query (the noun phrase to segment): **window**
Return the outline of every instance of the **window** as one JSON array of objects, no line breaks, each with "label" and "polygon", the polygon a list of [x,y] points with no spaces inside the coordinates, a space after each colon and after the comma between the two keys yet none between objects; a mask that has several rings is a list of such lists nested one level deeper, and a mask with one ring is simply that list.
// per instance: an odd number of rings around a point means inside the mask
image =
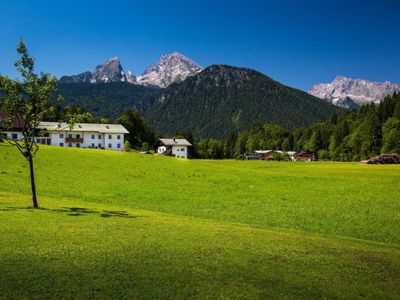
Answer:
[{"label": "window", "polygon": [[68,134],[68,138],[72,138],[72,134]]},{"label": "window", "polygon": [[112,148],[112,144],[108,144],[108,148]]},{"label": "window", "polygon": [[95,139],[95,135],[91,135],[91,139]]},{"label": "window", "polygon": [[80,134],[76,134],[76,138],[80,138]]},{"label": "window", "polygon": [[180,151],[180,149],[177,149],[177,151]]},{"label": "window", "polygon": [[120,135],[117,135],[117,139],[120,140]]},{"label": "window", "polygon": [[60,148],[61,147],[64,147],[64,143],[59,143]]},{"label": "window", "polygon": [[119,144],[117,144],[117,148],[121,148],[121,145]]},{"label": "window", "polygon": [[18,134],[14,133],[12,135],[12,139],[17,140],[18,138]]},{"label": "window", "polygon": [[103,138],[102,137],[101,135],[98,135],[98,138],[99,140]]},{"label": "window", "polygon": [[68,147],[72,147],[72,143],[70,143],[69,142]]},{"label": "window", "polygon": [[95,144],[93,142],[91,145],[92,148],[95,148]]},{"label": "window", "polygon": [[108,139],[112,139],[112,135],[108,135]]},{"label": "window", "polygon": [[185,151],[185,149],[183,148],[181,148],[181,151]]},{"label": "window", "polygon": [[102,146],[102,144],[100,142],[98,145],[98,148],[101,148]]},{"label": "window", "polygon": [[80,148],[80,143],[77,143],[76,146],[78,148]]},{"label": "window", "polygon": [[62,134],[59,134],[59,138],[63,139],[64,138],[64,134],[60,133]]}]

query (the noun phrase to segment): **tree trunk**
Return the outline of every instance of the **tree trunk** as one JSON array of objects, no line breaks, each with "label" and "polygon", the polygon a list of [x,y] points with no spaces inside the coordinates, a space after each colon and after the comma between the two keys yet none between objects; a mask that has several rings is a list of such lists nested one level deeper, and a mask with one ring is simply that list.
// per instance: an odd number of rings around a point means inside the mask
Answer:
[{"label": "tree trunk", "polygon": [[33,207],[35,208],[39,208],[36,195],[36,191],[34,173],[33,158],[31,154],[32,153],[29,153],[28,160],[29,160],[30,172],[31,183],[32,195]]}]

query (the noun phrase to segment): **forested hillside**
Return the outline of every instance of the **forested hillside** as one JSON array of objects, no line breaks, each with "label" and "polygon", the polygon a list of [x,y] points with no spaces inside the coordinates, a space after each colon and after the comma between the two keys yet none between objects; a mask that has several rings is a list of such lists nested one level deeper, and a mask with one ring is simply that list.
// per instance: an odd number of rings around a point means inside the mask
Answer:
[{"label": "forested hillside", "polygon": [[158,88],[145,87],[124,82],[112,82],[110,83],[98,83],[94,84],[88,83],[58,83],[58,89],[57,93],[64,97],[63,105],[71,105],[81,107],[99,117],[106,117],[115,120],[128,110],[136,110],[142,113],[152,106],[158,95]]},{"label": "forested hillside", "polygon": [[287,87],[256,71],[244,68],[239,68],[222,65],[215,65],[205,69],[197,75],[188,78],[180,84],[173,84],[163,91],[159,101],[145,113],[145,117],[158,133],[170,135],[183,130],[190,130],[195,136],[225,138],[236,131],[246,129],[257,123],[274,123],[290,129],[308,126],[315,122],[324,120],[332,115],[344,112],[344,110],[299,90]]},{"label": "forested hillside", "polygon": [[334,116],[323,122],[317,123],[307,128],[301,128],[291,131],[276,125],[257,125],[241,133],[237,138],[233,136],[228,140],[205,139],[197,142],[197,153],[199,157],[212,158],[236,157],[244,153],[258,149],[301,150],[306,149],[315,153],[319,159],[346,161],[358,161],[382,153],[400,153],[400,93],[386,98],[380,105],[370,104],[364,106],[358,111],[352,111],[342,115]]}]

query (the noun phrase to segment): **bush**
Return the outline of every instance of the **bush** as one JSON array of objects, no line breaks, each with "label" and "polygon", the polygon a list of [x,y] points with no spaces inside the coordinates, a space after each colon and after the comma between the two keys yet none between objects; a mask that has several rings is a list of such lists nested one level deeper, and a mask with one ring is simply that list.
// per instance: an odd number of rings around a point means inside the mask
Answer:
[{"label": "bush", "polygon": [[286,153],[284,153],[274,152],[273,156],[273,160],[276,161],[289,161],[291,160],[289,155]]},{"label": "bush", "polygon": [[321,160],[328,160],[329,158],[329,152],[326,150],[319,150],[318,153],[318,159]]},{"label": "bush", "polygon": [[128,152],[132,150],[132,148],[131,144],[127,139],[124,144],[124,151]]}]

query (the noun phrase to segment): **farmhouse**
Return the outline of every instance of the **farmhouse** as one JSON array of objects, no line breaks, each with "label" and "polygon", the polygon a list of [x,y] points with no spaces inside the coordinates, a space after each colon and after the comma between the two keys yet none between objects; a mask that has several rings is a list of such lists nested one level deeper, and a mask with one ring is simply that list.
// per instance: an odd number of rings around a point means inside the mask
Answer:
[{"label": "farmhouse", "polygon": [[[129,133],[121,124],[106,124],[84,123],[77,123],[71,128],[68,123],[52,122],[41,122],[39,126],[37,137],[35,137],[35,143],[62,147],[81,148],[92,148],[123,151],[124,141],[124,135]],[[23,119],[17,117],[13,122],[12,130],[1,132],[5,138],[16,140],[21,140],[22,136],[21,132],[24,125]],[[3,119],[8,117],[3,113]]]},{"label": "farmhouse", "polygon": [[272,150],[255,150],[254,153],[258,155],[259,155],[262,160],[273,160],[274,151]]},{"label": "farmhouse", "polygon": [[185,139],[180,139],[174,138],[170,139],[162,138],[157,142],[155,146],[156,148],[156,154],[159,155],[174,156],[180,158],[188,158],[188,147],[191,147],[192,145],[190,142]]},{"label": "farmhouse", "polygon": [[293,156],[293,160],[296,161],[314,161],[315,159],[315,157],[313,153],[306,150],[302,150],[304,151],[296,152]]}]

